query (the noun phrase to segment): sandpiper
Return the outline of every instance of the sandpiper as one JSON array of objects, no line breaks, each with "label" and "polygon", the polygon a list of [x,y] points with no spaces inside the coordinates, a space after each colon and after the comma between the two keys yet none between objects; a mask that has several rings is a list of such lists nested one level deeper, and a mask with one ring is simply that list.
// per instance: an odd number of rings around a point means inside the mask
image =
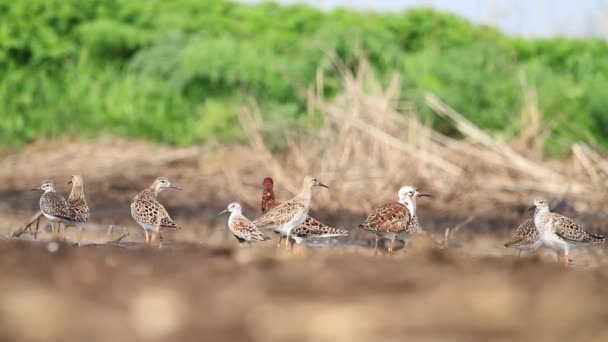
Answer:
[{"label": "sandpiper", "polygon": [[239,203],[234,202],[228,205],[227,209],[217,215],[220,215],[230,211],[230,215],[228,221],[228,225],[229,229],[241,245],[244,243],[259,242],[269,240],[271,239],[266,236],[261,232],[260,232],[254,224],[242,214],[242,209]]},{"label": "sandpiper", "polygon": [[605,237],[592,234],[586,231],[571,219],[562,215],[551,212],[547,201],[543,199],[534,199],[534,223],[543,245],[556,251],[559,262],[560,253],[564,253],[564,264],[568,267],[570,260],[568,255],[570,248],[592,244],[605,242]]},{"label": "sandpiper", "polygon": [[[294,243],[301,243],[306,239],[319,239],[339,237],[348,235],[348,231],[328,226],[322,223],[310,216],[307,216],[304,222],[300,225],[291,231],[291,237]],[[280,204],[275,198],[272,178],[267,177],[263,181],[263,190],[261,204],[262,213],[264,213]]]},{"label": "sandpiper", "polygon": [[302,189],[300,193],[290,200],[270,209],[260,217],[253,221],[254,225],[261,229],[271,229],[289,240],[292,230],[304,222],[308,214],[311,202],[312,188],[316,186],[328,187],[318,181],[315,177],[307,176],[304,180]]},{"label": "sandpiper", "polygon": [[72,184],[72,189],[67,201],[69,211],[70,225],[79,229],[79,235],[77,241],[78,246],[80,246],[82,238],[84,226],[88,220],[90,214],[88,205],[87,204],[84,193],[84,187],[82,175],[73,175],[68,183],[68,184]]},{"label": "sandpiper", "polygon": [[540,240],[539,235],[534,223],[534,219],[530,218],[525,221],[520,225],[517,228],[513,236],[510,241],[504,244],[505,248],[511,247],[519,250],[519,257],[522,251],[530,251],[538,249],[542,245],[542,241]]},{"label": "sandpiper", "polygon": [[[68,203],[64,197],[56,191],[54,182],[49,180],[45,180],[40,187],[32,189],[32,191],[38,190],[42,190],[45,192],[41,195],[39,203],[42,213],[51,223],[52,232],[59,234],[60,231],[61,223],[66,223],[70,222]],[[54,226],[54,222],[58,223],[57,231]]]},{"label": "sandpiper", "polygon": [[375,208],[362,224],[359,225],[360,228],[374,232],[376,236],[374,249],[374,253],[377,253],[378,242],[380,238],[385,238],[391,241],[388,251],[392,254],[394,246],[395,239],[403,240],[407,244],[405,237],[408,234],[419,232],[421,231],[416,213],[416,199],[419,197],[430,197],[431,195],[426,193],[420,192],[415,188],[411,186],[403,186],[398,192],[398,201],[387,203]]},{"label": "sandpiper", "polygon": [[144,230],[146,241],[149,245],[153,236],[149,235],[148,231],[157,236],[159,241],[159,247],[162,247],[162,236],[159,229],[181,229],[171,218],[162,204],[157,201],[157,196],[163,189],[171,188],[181,190],[179,187],[173,186],[169,180],[165,177],[158,177],[149,188],[142,191],[134,197],[131,203],[131,215],[135,220]]}]

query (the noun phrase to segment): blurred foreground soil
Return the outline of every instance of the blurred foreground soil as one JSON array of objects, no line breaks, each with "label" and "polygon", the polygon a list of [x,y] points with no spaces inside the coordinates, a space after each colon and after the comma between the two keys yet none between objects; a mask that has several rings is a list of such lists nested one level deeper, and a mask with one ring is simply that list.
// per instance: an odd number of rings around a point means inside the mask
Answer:
[{"label": "blurred foreground soil", "polygon": [[371,257],[369,252],[356,247],[296,249],[292,254],[277,251],[273,244],[252,249],[223,245],[176,244],[162,250],[129,245],[74,248],[23,241],[1,241],[0,246],[0,272],[4,275],[0,287],[0,338],[5,340],[70,341],[94,340],[115,341],[153,340],[168,341],[222,340],[268,341],[497,341],[608,341],[608,273],[605,267],[565,269],[543,257],[490,256],[474,258],[463,250],[413,249],[404,255]]}]

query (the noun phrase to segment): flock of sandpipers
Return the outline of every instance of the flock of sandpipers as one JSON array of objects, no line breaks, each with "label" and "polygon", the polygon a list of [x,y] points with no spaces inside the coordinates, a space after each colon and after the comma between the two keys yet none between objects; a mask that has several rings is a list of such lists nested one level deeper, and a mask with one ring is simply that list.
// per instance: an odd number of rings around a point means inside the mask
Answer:
[{"label": "flock of sandpipers", "polygon": [[[240,243],[260,242],[270,240],[262,231],[271,230],[280,236],[279,245],[288,247],[309,239],[322,239],[342,237],[348,235],[348,231],[328,226],[309,216],[313,188],[318,186],[328,188],[314,177],[309,176],[304,178],[303,185],[300,193],[288,201],[280,203],[275,199],[272,178],[264,178],[261,204],[262,216],[252,221],[243,216],[240,204],[236,202],[229,204],[221,214],[229,211],[228,228]],[[504,246],[524,250],[534,250],[543,245],[557,252],[558,261],[563,258],[564,264],[569,265],[569,250],[576,247],[605,241],[604,237],[589,233],[569,218],[551,211],[546,200],[537,198],[534,202],[534,217],[526,221],[518,227],[512,239]],[[378,252],[378,241],[383,238],[391,241],[387,251],[392,254],[395,240],[403,241],[406,248],[409,235],[422,232],[416,213],[416,198],[431,196],[411,186],[403,186],[397,193],[398,200],[380,205],[373,210],[359,228],[375,233],[374,253]],[[56,191],[53,181],[46,181],[38,188],[31,190],[44,190],[40,200],[40,210],[51,223],[52,232],[58,237],[62,223],[67,227],[77,227],[79,231],[77,243],[80,245],[83,229],[89,217],[89,209],[85,198],[83,179],[81,175],[73,175],[68,184],[72,184],[72,190],[67,200]],[[131,202],[131,216],[143,228],[147,245],[157,241],[160,248],[163,241],[161,230],[168,229],[180,229],[156,197],[162,190],[170,188],[182,190],[175,186],[165,177],[158,177],[151,185],[135,196]]]}]

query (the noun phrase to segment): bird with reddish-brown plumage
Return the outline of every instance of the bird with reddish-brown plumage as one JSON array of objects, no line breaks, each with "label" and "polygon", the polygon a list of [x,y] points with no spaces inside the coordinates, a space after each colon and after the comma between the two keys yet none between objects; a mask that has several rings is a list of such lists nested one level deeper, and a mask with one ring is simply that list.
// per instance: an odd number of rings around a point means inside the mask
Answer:
[{"label": "bird with reddish-brown plumage", "polygon": [[403,240],[407,244],[406,235],[421,231],[416,213],[416,198],[421,197],[430,196],[428,193],[419,192],[416,188],[409,186],[404,186],[398,191],[398,202],[390,202],[376,207],[363,223],[359,225],[359,228],[374,232],[376,236],[374,249],[374,253],[377,253],[377,246],[380,238],[385,238],[390,239],[391,243],[388,249],[389,253],[393,253],[394,242],[396,239]]}]

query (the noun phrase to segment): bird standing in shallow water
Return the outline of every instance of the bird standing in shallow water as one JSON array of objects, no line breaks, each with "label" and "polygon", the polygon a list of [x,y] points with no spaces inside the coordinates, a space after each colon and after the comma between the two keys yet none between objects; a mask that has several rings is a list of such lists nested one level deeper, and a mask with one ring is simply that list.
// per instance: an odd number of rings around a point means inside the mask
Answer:
[{"label": "bird standing in shallow water", "polygon": [[[42,213],[51,223],[51,228],[53,233],[58,235],[60,233],[61,223],[70,223],[70,218],[68,204],[65,198],[56,191],[54,182],[49,180],[45,180],[40,187],[32,189],[32,191],[38,190],[42,190],[45,192],[41,195],[39,203]],[[55,221],[58,225],[57,230],[55,229],[54,225]]]},{"label": "bird standing in shallow water", "polygon": [[290,200],[270,209],[260,217],[254,220],[253,224],[260,229],[271,229],[282,236],[287,238],[288,242],[293,230],[305,221],[310,207],[312,194],[312,188],[318,186],[327,188],[329,187],[319,182],[315,177],[307,176],[304,180],[301,192],[296,196]]},{"label": "bird standing in shallow water", "polygon": [[421,231],[416,213],[416,199],[419,197],[430,197],[431,195],[426,193],[420,192],[415,188],[411,186],[404,186],[398,192],[398,201],[384,204],[375,208],[362,224],[358,228],[374,232],[376,235],[374,249],[374,254],[377,254],[377,249],[379,238],[385,238],[391,241],[388,252],[392,254],[394,246],[395,239],[404,240],[407,249],[407,240],[404,238],[409,234],[415,233]]},{"label": "bird standing in shallow water", "polygon": [[[296,243],[300,243],[307,239],[321,239],[339,237],[348,235],[348,231],[328,226],[322,223],[310,216],[307,216],[304,222],[293,230],[291,233],[292,240]],[[262,213],[264,213],[280,204],[275,198],[272,178],[266,177],[263,182],[263,190],[261,204]],[[280,246],[281,241],[279,241]]]},{"label": "bird standing in shallow water", "polygon": [[568,256],[570,249],[575,247],[604,242],[605,238],[602,236],[592,234],[586,231],[571,219],[562,215],[551,212],[547,201],[543,199],[534,199],[534,206],[535,210],[534,217],[534,223],[543,245],[557,252],[558,262],[562,252],[565,266],[569,265],[570,260]]},{"label": "bird standing in shallow water", "polygon": [[[173,186],[169,180],[165,177],[158,177],[149,188],[142,191],[134,197],[131,203],[131,212],[132,216],[135,220],[144,230],[147,245],[151,242],[153,235],[157,235],[159,242],[158,248],[162,247],[162,243],[163,239],[161,234],[160,229],[181,229],[171,218],[162,204],[157,201],[157,197],[160,192],[165,189],[170,188],[181,190],[179,187]],[[147,232],[150,231],[151,235]]]},{"label": "bird standing in shallow water", "polygon": [[227,209],[217,214],[220,215],[230,211],[230,215],[228,221],[228,225],[229,229],[238,241],[241,244],[246,242],[249,244],[252,242],[260,242],[270,240],[270,238],[266,236],[261,232],[260,232],[254,224],[242,214],[242,209],[239,203],[234,202],[228,205]]},{"label": "bird standing in shallow water", "polygon": [[83,179],[81,175],[73,175],[68,183],[68,184],[72,184],[72,189],[67,201],[68,203],[69,216],[70,220],[70,225],[76,227],[79,231],[79,235],[77,241],[77,245],[80,246],[84,227],[89,218],[90,214],[89,208],[85,199]]}]

